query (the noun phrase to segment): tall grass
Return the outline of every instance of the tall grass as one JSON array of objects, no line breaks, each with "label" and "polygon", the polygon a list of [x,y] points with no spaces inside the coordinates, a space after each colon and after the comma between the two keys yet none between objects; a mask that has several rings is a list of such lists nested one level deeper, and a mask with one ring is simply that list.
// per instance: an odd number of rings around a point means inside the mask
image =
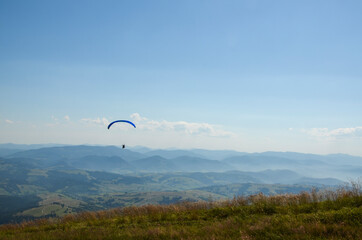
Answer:
[{"label": "tall grass", "polygon": [[296,194],[285,194],[270,196],[259,194],[248,196],[237,196],[232,199],[222,201],[198,202],[185,202],[169,205],[149,205],[138,207],[129,207],[93,212],[86,212],[68,215],[59,219],[43,219],[35,221],[24,222],[20,224],[0,226],[0,239],[362,239],[362,194],[361,183],[354,182],[349,186],[342,187],[336,190],[331,190],[303,192]]}]

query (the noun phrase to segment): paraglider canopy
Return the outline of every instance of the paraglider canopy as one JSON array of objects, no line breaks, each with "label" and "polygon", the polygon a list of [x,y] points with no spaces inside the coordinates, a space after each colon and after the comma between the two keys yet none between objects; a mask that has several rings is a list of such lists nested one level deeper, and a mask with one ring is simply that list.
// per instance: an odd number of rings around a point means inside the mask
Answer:
[{"label": "paraglider canopy", "polygon": [[135,128],[136,128],[136,125],[130,121],[126,120],[117,120],[112,122],[108,125],[108,129],[110,129],[110,128],[113,124],[118,122],[122,122],[130,124]]}]

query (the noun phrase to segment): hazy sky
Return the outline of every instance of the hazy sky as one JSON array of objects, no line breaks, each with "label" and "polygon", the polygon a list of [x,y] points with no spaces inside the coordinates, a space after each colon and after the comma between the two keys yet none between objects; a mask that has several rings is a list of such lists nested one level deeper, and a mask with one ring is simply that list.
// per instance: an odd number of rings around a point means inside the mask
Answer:
[{"label": "hazy sky", "polygon": [[[156,1],[96,1],[0,0],[0,143],[42,143],[140,145],[156,148],[188,148],[231,149],[248,152],[273,151],[292,151],[327,154],[339,152],[362,156],[362,1],[305,0],[301,1],[258,0],[216,1],[208,0]],[[115,119],[130,119],[137,125],[136,129],[123,125],[107,130],[106,125]]]}]

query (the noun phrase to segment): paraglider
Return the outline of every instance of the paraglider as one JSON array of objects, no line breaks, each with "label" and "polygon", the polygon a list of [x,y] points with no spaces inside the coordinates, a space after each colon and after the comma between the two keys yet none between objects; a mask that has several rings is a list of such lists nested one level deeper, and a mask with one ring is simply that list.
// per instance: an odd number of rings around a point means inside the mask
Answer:
[{"label": "paraglider", "polygon": [[[115,123],[127,123],[131,125],[135,128],[136,128],[136,126],[133,122],[126,120],[118,120],[111,122],[108,126],[107,128],[110,129],[111,126]],[[123,150],[125,148],[125,144],[123,144],[122,147]]]},{"label": "paraglider", "polygon": [[117,120],[112,122],[108,125],[108,129],[110,129],[110,128],[114,123],[121,122],[127,123],[131,124],[135,129],[136,127],[136,125],[130,121],[126,120]]}]

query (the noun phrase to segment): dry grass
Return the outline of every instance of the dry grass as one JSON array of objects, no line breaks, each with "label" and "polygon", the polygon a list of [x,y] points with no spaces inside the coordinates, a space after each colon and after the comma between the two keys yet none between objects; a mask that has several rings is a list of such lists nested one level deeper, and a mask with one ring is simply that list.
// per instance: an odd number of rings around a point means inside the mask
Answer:
[{"label": "dry grass", "polygon": [[0,239],[362,239],[362,197],[361,184],[353,182],[350,187],[344,187],[333,191],[329,190],[321,191],[314,190],[297,194],[286,194],[271,196],[260,194],[248,196],[241,196],[225,201],[205,202],[186,202],[170,205],[149,205],[138,207],[117,208],[105,211],[87,212],[76,214],[71,214],[59,219],[46,219],[24,222],[20,224],[0,226]]}]

